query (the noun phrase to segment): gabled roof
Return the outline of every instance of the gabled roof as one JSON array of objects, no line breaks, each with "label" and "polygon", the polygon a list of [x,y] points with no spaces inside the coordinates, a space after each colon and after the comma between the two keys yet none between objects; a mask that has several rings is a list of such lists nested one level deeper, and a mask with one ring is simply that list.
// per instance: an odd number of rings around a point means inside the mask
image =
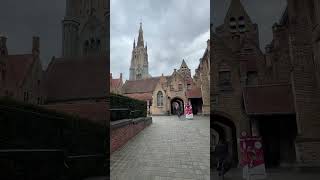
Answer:
[{"label": "gabled roof", "polygon": [[141,80],[128,80],[124,83],[123,88],[123,93],[125,94],[140,93],[153,92],[156,86],[160,79],[160,77],[151,77],[153,78],[149,78]]},{"label": "gabled roof", "polygon": [[235,17],[236,18],[240,16],[245,16],[248,21],[248,23],[252,23],[252,22],[248,14],[240,0],[232,0],[226,15],[225,18],[224,22],[226,23],[229,22],[229,18],[231,17]]},{"label": "gabled roof", "polygon": [[48,101],[64,101],[80,99],[95,98],[102,98],[107,96],[107,84],[106,80],[109,64],[107,57],[103,57],[93,57],[71,58],[63,58],[53,59],[49,65],[45,75],[46,77],[46,85]]},{"label": "gabled roof", "polygon": [[6,84],[7,88],[11,88],[15,89],[20,87],[23,83],[35,60],[34,56],[31,54],[23,54],[21,55],[10,55],[2,57],[6,65]]},{"label": "gabled roof", "polygon": [[295,112],[293,95],[291,85],[287,84],[281,84],[277,85],[271,85],[255,86],[245,87],[243,93],[244,103],[245,109],[247,114],[252,115],[261,115],[284,114],[294,114]]}]

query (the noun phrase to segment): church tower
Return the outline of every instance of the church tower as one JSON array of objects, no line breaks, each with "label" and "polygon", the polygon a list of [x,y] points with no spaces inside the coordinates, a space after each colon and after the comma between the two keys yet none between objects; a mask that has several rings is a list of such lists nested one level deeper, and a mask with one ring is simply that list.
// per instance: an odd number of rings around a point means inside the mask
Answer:
[{"label": "church tower", "polygon": [[66,8],[65,17],[62,23],[63,25],[62,53],[63,57],[93,56],[100,55],[106,55],[107,51],[107,25],[108,21],[107,16],[108,12],[107,11],[108,7],[106,0],[66,0]]},{"label": "church tower", "polygon": [[129,80],[138,80],[145,79],[150,77],[148,69],[148,60],[147,45],[144,46],[143,32],[142,27],[142,23],[140,23],[140,27],[139,32],[137,45],[134,39],[133,46],[131,62],[131,65],[129,71],[130,71]]}]

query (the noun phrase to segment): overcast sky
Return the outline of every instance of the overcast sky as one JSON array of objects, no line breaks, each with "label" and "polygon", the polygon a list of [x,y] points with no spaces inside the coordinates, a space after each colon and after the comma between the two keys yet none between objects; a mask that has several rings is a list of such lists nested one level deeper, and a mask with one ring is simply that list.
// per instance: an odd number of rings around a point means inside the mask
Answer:
[{"label": "overcast sky", "polygon": [[40,36],[40,42],[41,60],[46,67],[52,56],[61,57],[61,33],[62,29],[61,22],[64,16],[65,8],[65,0],[0,0],[0,33],[4,34],[8,37],[7,44],[9,54],[16,54],[31,53],[32,45],[32,36]]},{"label": "overcast sky", "polygon": [[[193,73],[199,59],[202,55],[206,46],[206,41],[209,37],[209,0],[188,0],[111,0],[111,70],[117,77],[121,71],[128,78],[129,65],[131,57],[133,39],[137,38],[140,19],[142,19],[144,32],[145,41],[148,42],[149,64],[150,73],[154,76],[158,76],[162,73],[167,74],[171,74],[174,68],[178,68],[183,58],[185,58]],[[41,40],[41,58],[45,66],[50,61],[52,56],[61,57],[61,22],[64,16],[65,8],[65,0],[30,0],[26,1],[16,0],[1,0],[0,11],[0,33],[4,33],[9,38],[7,43],[10,54],[31,53],[32,35],[40,36]],[[252,20],[259,25],[261,46],[263,50],[266,43],[271,41],[272,33],[271,28],[274,22],[278,21],[286,5],[286,0],[242,0],[242,1]],[[211,20],[215,26],[222,24],[227,10],[231,0],[211,0],[212,6],[211,13],[213,13]]]},{"label": "overcast sky", "polygon": [[[260,47],[263,52],[265,45],[271,42],[272,38],[272,25],[276,22],[278,22],[282,14],[285,9],[287,0],[241,0],[241,1],[245,8],[251,19],[254,23],[258,24],[259,29],[260,41]],[[211,21],[213,24],[213,28],[223,24],[224,18],[226,14],[230,4],[231,0],[211,0],[213,8]]]},{"label": "overcast sky", "polygon": [[210,11],[209,0],[197,0],[197,3],[193,0],[111,0],[111,71],[114,77],[118,77],[121,71],[125,79],[129,79],[129,70],[134,37],[137,41],[140,20],[142,19],[144,35],[144,40],[148,45],[149,67],[149,71],[152,76],[168,75],[172,73],[174,68],[179,68],[183,59],[185,59],[193,74],[206,48],[206,42],[210,37],[209,29],[210,25]]}]

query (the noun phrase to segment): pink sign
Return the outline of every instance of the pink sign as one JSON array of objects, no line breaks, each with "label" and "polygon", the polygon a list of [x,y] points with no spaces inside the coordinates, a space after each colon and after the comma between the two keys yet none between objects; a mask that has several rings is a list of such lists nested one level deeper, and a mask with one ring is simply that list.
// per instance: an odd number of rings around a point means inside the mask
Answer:
[{"label": "pink sign", "polygon": [[[241,165],[244,169],[244,177],[254,179],[260,179],[265,177],[266,175],[265,168],[264,155],[262,145],[262,141],[260,137],[243,137],[241,138],[240,139],[240,151],[242,158],[240,162]],[[255,178],[253,177],[251,176],[255,176]]]}]

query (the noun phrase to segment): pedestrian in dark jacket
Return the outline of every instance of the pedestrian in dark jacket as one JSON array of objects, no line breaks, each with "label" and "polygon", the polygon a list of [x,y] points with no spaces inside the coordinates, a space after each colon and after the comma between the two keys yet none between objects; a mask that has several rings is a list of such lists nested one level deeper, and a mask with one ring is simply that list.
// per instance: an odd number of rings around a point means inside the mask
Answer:
[{"label": "pedestrian in dark jacket", "polygon": [[[228,146],[227,142],[223,139],[222,138],[216,146],[215,149],[215,153],[214,153],[216,157],[218,162],[217,165],[217,169],[219,172],[223,169],[224,172],[220,172],[224,174],[226,171],[230,169],[230,167],[228,163],[227,164],[228,154],[229,156]],[[221,175],[220,173],[219,175]]]}]

